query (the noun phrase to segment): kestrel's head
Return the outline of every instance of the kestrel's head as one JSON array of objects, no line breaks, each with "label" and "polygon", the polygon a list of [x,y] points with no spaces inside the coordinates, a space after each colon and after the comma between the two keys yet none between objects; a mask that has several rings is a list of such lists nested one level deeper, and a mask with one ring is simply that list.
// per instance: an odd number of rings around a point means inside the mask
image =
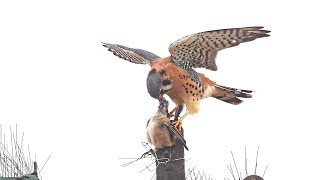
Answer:
[{"label": "kestrel's head", "polygon": [[152,69],[149,73],[147,79],[147,88],[149,93],[151,97],[158,99],[161,99],[165,93],[169,91],[172,87],[172,82],[170,78],[165,74],[165,70],[161,69],[161,70]]}]

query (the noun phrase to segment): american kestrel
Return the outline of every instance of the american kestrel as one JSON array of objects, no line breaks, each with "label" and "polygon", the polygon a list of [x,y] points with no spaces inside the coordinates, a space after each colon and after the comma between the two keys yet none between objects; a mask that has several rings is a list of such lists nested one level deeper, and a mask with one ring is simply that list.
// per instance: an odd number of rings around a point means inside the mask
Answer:
[{"label": "american kestrel", "polygon": [[188,150],[185,139],[183,137],[177,129],[173,124],[172,125],[168,116],[168,101],[163,98],[159,100],[159,105],[158,110],[154,116],[150,119],[148,120],[147,127],[147,141],[153,145],[154,145],[156,149],[166,148],[170,147],[169,148],[177,142],[181,142],[187,150]]},{"label": "american kestrel", "polygon": [[[167,94],[176,105],[171,114],[175,111],[175,125],[180,128],[182,120],[189,114],[194,114],[198,112],[200,107],[200,100],[204,98],[213,97],[228,103],[236,105],[243,101],[238,98],[251,98],[252,90],[245,90],[227,87],[217,84],[208,78],[203,74],[197,72],[192,68],[204,68],[215,71],[218,69],[215,61],[218,51],[231,47],[239,45],[241,43],[251,41],[259,38],[268,37],[270,31],[266,30],[259,26],[257,27],[249,27],[215,30],[202,32],[186,36],[172,43],[169,47],[170,57],[161,58],[150,52],[140,49],[131,48],[116,44],[111,44],[103,43],[104,46],[115,55],[130,62],[140,64],[147,64],[151,66],[147,79],[147,88],[150,95],[154,98],[161,99],[164,94]],[[184,105],[187,108],[185,113],[179,120],[179,115],[183,109]]]}]

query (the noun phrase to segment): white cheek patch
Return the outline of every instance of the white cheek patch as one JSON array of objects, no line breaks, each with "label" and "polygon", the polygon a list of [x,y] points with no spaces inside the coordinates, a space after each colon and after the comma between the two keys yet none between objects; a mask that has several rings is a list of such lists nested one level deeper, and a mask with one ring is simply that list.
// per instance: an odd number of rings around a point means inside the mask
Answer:
[{"label": "white cheek patch", "polygon": [[167,86],[162,86],[162,89],[165,90],[170,90],[172,87],[172,85],[165,85]]},{"label": "white cheek patch", "polygon": [[166,93],[167,92],[171,89],[172,89],[173,85],[172,86],[172,81],[168,79],[165,79],[170,82],[166,83],[162,83],[161,90],[160,94],[162,92]]}]

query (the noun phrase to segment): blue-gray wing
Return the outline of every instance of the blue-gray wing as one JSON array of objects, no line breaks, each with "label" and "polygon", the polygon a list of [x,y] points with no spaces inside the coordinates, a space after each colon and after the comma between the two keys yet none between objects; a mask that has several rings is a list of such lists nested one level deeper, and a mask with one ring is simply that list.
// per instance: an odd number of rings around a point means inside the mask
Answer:
[{"label": "blue-gray wing", "polygon": [[178,66],[183,69],[198,68],[204,68],[212,70],[217,70],[217,66],[215,61],[218,51],[228,48],[236,46],[242,43],[252,41],[259,38],[268,37],[270,31],[262,29],[262,26],[258,26],[256,27],[250,27],[236,28],[215,30],[197,33],[186,36],[172,43],[169,48],[169,51],[172,57],[173,62]]},{"label": "blue-gray wing", "polygon": [[121,45],[116,44],[112,44],[104,43],[102,42],[104,47],[105,47],[116,56],[117,56],[122,59],[124,59],[130,62],[138,64],[150,64],[150,60],[151,61],[160,57],[148,51],[140,49],[131,48]]}]

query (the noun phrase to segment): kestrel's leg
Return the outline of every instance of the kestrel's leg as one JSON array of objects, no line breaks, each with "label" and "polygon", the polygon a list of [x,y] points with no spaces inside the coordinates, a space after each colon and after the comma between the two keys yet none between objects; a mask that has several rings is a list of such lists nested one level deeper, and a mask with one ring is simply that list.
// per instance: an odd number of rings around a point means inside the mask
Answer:
[{"label": "kestrel's leg", "polygon": [[183,105],[178,105],[176,109],[175,114],[174,121],[177,121],[178,120],[181,113],[183,109]]},{"label": "kestrel's leg", "polygon": [[176,106],[169,114],[169,118],[174,116],[174,121],[178,120],[179,118],[179,116],[183,109],[183,105],[176,105]]},{"label": "kestrel's leg", "polygon": [[183,116],[178,120],[174,122],[173,121],[173,125],[175,125],[178,130],[181,131],[182,122],[185,117],[189,114],[189,113],[188,109]]},{"label": "kestrel's leg", "polygon": [[176,112],[177,107],[177,106],[171,111],[170,112],[168,115],[169,115],[169,118],[173,117],[174,115],[175,110]]}]

